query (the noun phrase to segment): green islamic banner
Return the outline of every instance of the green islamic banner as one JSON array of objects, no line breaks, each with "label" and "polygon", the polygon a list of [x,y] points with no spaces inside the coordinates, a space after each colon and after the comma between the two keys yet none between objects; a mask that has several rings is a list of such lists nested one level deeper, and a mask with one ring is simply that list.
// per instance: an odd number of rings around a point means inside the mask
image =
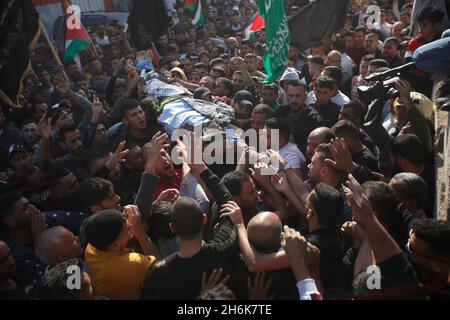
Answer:
[{"label": "green islamic banner", "polygon": [[275,82],[282,74],[286,68],[287,64],[290,39],[290,34],[282,0],[258,0],[258,6],[260,14],[265,20],[265,24],[266,44],[264,52],[264,64],[267,74],[265,81],[267,83]]}]

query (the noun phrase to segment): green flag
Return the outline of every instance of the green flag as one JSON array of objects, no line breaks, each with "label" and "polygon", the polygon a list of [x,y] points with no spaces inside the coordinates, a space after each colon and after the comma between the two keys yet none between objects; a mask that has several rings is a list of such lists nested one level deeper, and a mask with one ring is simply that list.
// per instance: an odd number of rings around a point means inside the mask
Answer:
[{"label": "green flag", "polygon": [[267,74],[265,81],[267,83],[275,82],[282,74],[286,68],[287,64],[289,46],[290,42],[290,35],[286,17],[282,0],[258,0],[258,6],[260,14],[265,20],[265,24],[266,44],[264,54],[264,63]]}]

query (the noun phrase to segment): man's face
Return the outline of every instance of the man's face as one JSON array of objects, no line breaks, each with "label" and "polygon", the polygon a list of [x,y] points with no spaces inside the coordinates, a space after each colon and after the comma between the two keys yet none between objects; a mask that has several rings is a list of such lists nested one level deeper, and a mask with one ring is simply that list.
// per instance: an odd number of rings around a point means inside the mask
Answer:
[{"label": "man's face", "polygon": [[211,90],[215,89],[214,88],[214,79],[208,76],[204,77],[200,80],[200,86],[205,87]]},{"label": "man's face", "polygon": [[337,54],[333,54],[329,56],[328,55],[327,64],[330,66],[334,66],[341,67],[341,56]]},{"label": "man's face", "polygon": [[353,123],[358,126],[360,121],[359,117],[357,117],[353,108],[349,107],[342,107],[339,114],[338,121],[343,120],[347,120]]},{"label": "man's face", "polygon": [[106,81],[104,75],[98,75],[93,77],[92,82],[94,89],[99,89],[101,90],[106,88]]},{"label": "man's face", "polygon": [[402,14],[401,13],[400,21],[404,23],[407,26],[409,26],[411,19],[411,18],[410,14],[406,13]]},{"label": "man's face", "polygon": [[365,47],[368,52],[373,54],[374,53],[377,51],[378,47],[378,42],[375,36],[367,36],[366,39]]},{"label": "man's face", "polygon": [[64,147],[70,155],[80,156],[83,154],[84,150],[81,134],[79,130],[78,129],[76,130],[71,132],[67,132],[65,135],[65,140],[63,144]]},{"label": "man's face", "polygon": [[101,208],[99,209],[101,210],[114,209],[120,210],[121,208],[120,204],[121,198],[115,191],[114,187],[110,187],[109,195],[106,199],[102,200],[99,204]]},{"label": "man's face", "polygon": [[261,130],[259,129],[264,129],[267,118],[265,113],[253,113],[251,116],[251,127],[257,131]]},{"label": "man's face", "polygon": [[56,126],[60,128],[67,125],[72,125],[74,124],[73,113],[68,109],[61,113],[57,121],[56,122]]},{"label": "man's face", "polygon": [[161,48],[165,48],[167,47],[169,42],[167,36],[163,35],[158,38],[158,43]]},{"label": "man's face", "polygon": [[274,90],[270,88],[264,88],[263,91],[262,95],[263,103],[270,105],[268,106],[273,106],[276,102],[278,98],[278,93]]},{"label": "man's face", "polygon": [[144,167],[143,161],[142,158],[142,150],[137,144],[136,146],[132,148],[126,156],[125,159],[125,165],[129,168],[136,171],[143,171]]},{"label": "man's face", "polygon": [[10,249],[7,244],[3,241],[0,240],[0,282],[13,277],[15,275],[16,271],[16,265]]},{"label": "man's face", "polygon": [[13,222],[15,227],[21,229],[31,229],[31,216],[35,214],[39,214],[40,212],[34,205],[29,202],[29,200],[23,197],[18,200],[14,206],[12,214]]},{"label": "man's face", "polygon": [[94,70],[97,71],[102,71],[103,69],[103,67],[100,61],[99,60],[96,60],[92,61],[90,65],[93,72]]},{"label": "man's face", "polygon": [[109,136],[108,138],[106,127],[102,124],[98,124],[96,129],[94,137],[93,144],[97,146],[104,146],[108,145],[109,141]]},{"label": "man's face", "polygon": [[397,23],[395,23],[392,28],[392,36],[396,37],[396,38],[400,39],[400,36],[402,31],[405,27],[405,25],[401,22]]},{"label": "man's face", "polygon": [[244,78],[242,74],[234,73],[233,75],[232,82],[233,88],[236,90],[243,90],[245,89],[245,85]]},{"label": "man's face", "polygon": [[251,53],[253,51],[251,47],[249,45],[245,44],[243,45],[241,45],[241,51],[240,49],[241,56],[243,56],[248,53]]},{"label": "man's face", "polygon": [[213,91],[214,95],[219,96],[224,96],[226,93],[226,88],[223,81],[221,80],[216,80],[215,83],[215,87],[214,85]]},{"label": "man's face", "polygon": [[423,240],[413,232],[412,232],[407,245],[407,252],[409,257],[419,278],[419,281],[425,284],[448,285],[448,277],[449,273],[450,259],[434,251],[427,242]]},{"label": "man's face", "polygon": [[307,96],[305,88],[301,86],[296,87],[291,85],[288,85],[288,89],[287,89],[289,108],[293,111],[298,111],[302,109]]},{"label": "man's face", "polygon": [[251,179],[246,181],[245,181],[242,186],[241,191],[238,196],[239,202],[242,208],[247,209],[253,209],[256,207],[259,200],[259,195],[256,189],[256,187],[252,180]]},{"label": "man's face", "polygon": [[320,105],[327,105],[330,101],[333,95],[333,90],[329,88],[323,88],[317,87],[315,90],[316,97],[317,99],[317,103]]},{"label": "man's face", "polygon": [[32,164],[32,154],[28,152],[22,151],[16,151],[11,155],[10,159],[10,163],[13,168],[17,170],[23,166],[25,164]]},{"label": "man's face", "polygon": [[395,108],[394,109],[394,119],[397,128],[401,128],[406,125],[409,121],[409,115],[407,109],[408,108],[404,105],[399,105]]},{"label": "man's face", "polygon": [[385,42],[383,46],[383,56],[388,59],[392,59],[398,55],[397,47],[390,41],[386,42]]},{"label": "man's face", "polygon": [[424,37],[428,37],[432,35],[434,31],[432,23],[426,20],[424,20],[419,22],[419,31]]},{"label": "man's face", "polygon": [[322,161],[319,158],[318,154],[316,153],[312,156],[311,162],[308,166],[309,170],[308,176],[310,181],[315,184],[321,182],[321,173],[323,165]]},{"label": "man's face", "polygon": [[316,134],[311,134],[308,136],[307,143],[307,155],[308,159],[312,159],[318,146],[324,142],[321,136]]},{"label": "man's face", "polygon": [[369,63],[370,62],[361,60],[360,69],[359,67],[360,73],[363,77],[364,77],[368,75]]},{"label": "man's face", "polygon": [[76,82],[76,86],[77,90],[81,90],[85,92],[87,92],[90,87],[89,82],[88,80],[81,80]]},{"label": "man's face", "polygon": [[142,130],[146,129],[146,119],[145,114],[141,106],[138,106],[133,109],[126,111],[124,119],[126,124],[131,128],[137,130]]},{"label": "man's face", "polygon": [[323,54],[323,47],[319,46],[320,47],[310,47],[310,54],[314,56],[322,56]]},{"label": "man's face", "polygon": [[355,33],[355,45],[359,48],[364,46],[365,44],[365,36],[366,36],[364,32],[360,31]]},{"label": "man's face", "polygon": [[40,104],[36,104],[35,108],[36,112],[36,115],[38,119],[40,119],[47,113],[48,109],[48,105],[45,103],[38,103]]},{"label": "man's face", "polygon": [[344,38],[346,50],[348,50],[354,47],[355,43],[355,37],[353,36],[345,36]]},{"label": "man's face", "polygon": [[25,142],[31,144],[36,142],[40,135],[39,136],[38,125],[35,123],[29,123],[24,125],[23,124],[22,130],[23,138]]},{"label": "man's face", "polygon": [[155,170],[157,175],[163,178],[169,179],[175,176],[175,170],[170,156],[166,151],[165,149],[161,149],[159,158],[156,165],[156,170]]},{"label": "man's face", "polygon": [[257,65],[257,59],[253,57],[251,58],[245,58],[244,60],[248,71],[251,72],[252,72],[256,71]]},{"label": "man's face", "polygon": [[64,231],[60,233],[59,240],[61,253],[63,253],[65,257],[65,261],[67,261],[71,259],[79,258],[81,254],[80,240],[78,236],[76,236],[70,231],[66,229]]}]

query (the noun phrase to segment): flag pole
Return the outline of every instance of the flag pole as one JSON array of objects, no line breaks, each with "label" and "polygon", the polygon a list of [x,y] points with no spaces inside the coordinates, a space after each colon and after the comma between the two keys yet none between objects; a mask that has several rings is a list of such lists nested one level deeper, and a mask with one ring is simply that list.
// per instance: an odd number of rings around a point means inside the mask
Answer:
[{"label": "flag pole", "polygon": [[58,65],[62,72],[64,77],[68,83],[69,82],[70,82],[68,77],[64,69],[64,65],[63,65],[61,60],[56,49],[53,44],[44,25],[40,19],[39,18],[39,23],[41,27],[47,43],[48,43],[49,46],[54,58],[58,64]]}]

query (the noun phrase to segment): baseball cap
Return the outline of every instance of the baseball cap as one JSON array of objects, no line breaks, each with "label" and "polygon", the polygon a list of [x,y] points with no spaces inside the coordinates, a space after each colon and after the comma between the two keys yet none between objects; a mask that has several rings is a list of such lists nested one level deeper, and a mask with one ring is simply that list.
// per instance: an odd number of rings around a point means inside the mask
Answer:
[{"label": "baseball cap", "polygon": [[196,89],[195,88],[194,95],[194,99],[201,99],[205,97],[206,95],[211,94],[211,92],[208,88],[204,87],[200,87]]},{"label": "baseball cap", "polygon": [[30,151],[25,145],[21,144],[14,144],[10,146],[8,154],[9,158],[16,152],[30,152]]},{"label": "baseball cap", "polygon": [[251,93],[249,91],[245,90],[239,90],[238,93],[237,91],[233,97],[233,100],[236,102],[240,102],[244,100],[253,101],[253,97]]}]

